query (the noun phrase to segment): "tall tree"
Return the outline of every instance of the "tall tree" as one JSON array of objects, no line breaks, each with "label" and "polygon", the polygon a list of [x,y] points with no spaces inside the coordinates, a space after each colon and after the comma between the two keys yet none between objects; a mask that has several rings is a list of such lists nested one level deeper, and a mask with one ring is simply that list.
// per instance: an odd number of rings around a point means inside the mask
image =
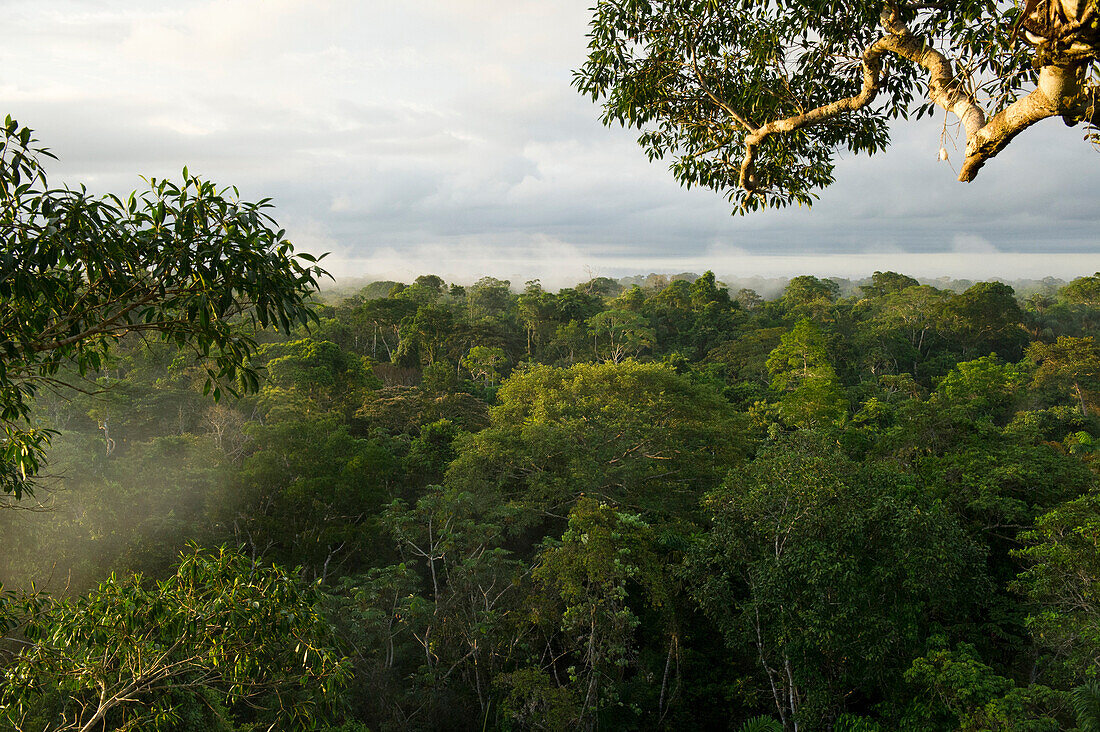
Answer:
[{"label": "tall tree", "polygon": [[654,530],[636,515],[622,512],[591,498],[581,498],[569,513],[567,529],[560,540],[550,543],[540,554],[532,574],[538,588],[551,596],[558,609],[563,644],[573,661],[570,679],[581,702],[576,725],[584,729],[596,729],[599,712],[617,702],[614,686],[633,664],[636,647],[635,633],[641,619],[631,607],[630,588],[641,586],[642,601],[657,607],[667,601],[669,592],[664,562],[655,548]]},{"label": "tall tree", "polygon": [[555,320],[557,310],[554,296],[544,290],[538,280],[527,281],[524,293],[516,297],[520,322],[524,325],[526,332],[528,356],[534,355],[535,351],[550,339],[557,324]]},{"label": "tall tree", "polygon": [[976,581],[980,554],[946,512],[910,489],[904,476],[891,469],[853,464],[827,439],[804,431],[768,447],[746,469],[731,475],[725,486],[709,495],[706,504],[714,525],[693,555],[692,572],[700,605],[734,648],[746,644],[753,649],[770,707],[781,718],[784,730],[825,729],[851,704],[872,704],[900,685],[901,675],[939,623],[964,616],[968,605],[981,596],[982,584]]},{"label": "tall tree", "polygon": [[582,92],[604,101],[603,122],[635,126],[643,131],[639,141],[651,159],[673,156],[672,171],[683,184],[707,186],[726,193],[741,211],[810,201],[833,180],[834,159],[841,150],[874,154],[889,145],[889,120],[930,114],[936,106],[958,118],[966,137],[958,179],[968,182],[1019,133],[1045,118],[1060,117],[1069,125],[1100,122],[1099,90],[1092,73],[1100,48],[1096,4],[1071,0],[1030,0],[1022,9],[1007,1],[918,2],[894,0],[819,3],[805,0],[779,5],[762,0],[730,2],[599,0],[591,23],[589,57],[574,80]]},{"label": "tall tree", "polygon": [[1005,359],[1014,360],[1019,358],[1027,341],[1026,332],[1022,329],[1023,313],[1015,298],[1013,288],[1001,282],[980,282],[952,298],[945,309],[946,317],[959,342],[959,349],[966,357],[977,357],[995,353]]},{"label": "tall tree", "polygon": [[865,297],[874,298],[879,298],[891,293],[898,292],[920,284],[917,280],[911,277],[892,271],[883,272],[875,271],[872,276],[870,284],[863,285],[859,288]]},{"label": "tall tree", "polygon": [[785,421],[798,426],[814,426],[840,419],[846,411],[844,396],[826,351],[822,331],[811,321],[805,318],[783,337],[778,347],[772,351],[767,360],[767,368],[771,375],[771,386],[780,393],[780,412]]},{"label": "tall tree", "polygon": [[502,385],[498,394],[500,405],[492,410],[490,427],[459,442],[458,456],[447,474],[447,484],[473,493],[511,500],[532,509],[524,519],[562,515],[582,494],[642,512],[647,521],[659,517],[680,519],[694,514],[702,492],[715,486],[739,458],[743,448],[742,421],[729,404],[709,386],[695,384],[665,366],[627,361],[622,363],[580,364],[568,369],[539,366],[513,373]]},{"label": "tall tree", "polygon": [[[604,311],[590,318],[586,322],[593,337],[593,346],[598,358],[615,363],[619,363],[629,356],[638,355],[643,349],[655,346],[655,334],[644,316],[637,312],[614,309]],[[628,292],[641,292],[636,287]]]},{"label": "tall tree", "polygon": [[1039,644],[1063,665],[1073,683],[1080,683],[1100,665],[1100,532],[1100,495],[1093,493],[1067,502],[1036,520],[1034,529],[1024,534],[1025,548],[1015,554],[1027,560],[1028,565],[1016,584],[1034,603],[1028,624]]},{"label": "tall tree", "polygon": [[1094,275],[1077,278],[1060,290],[1060,294],[1063,298],[1072,303],[1088,305],[1094,307],[1100,306],[1100,272]]},{"label": "tall tree", "polygon": [[1088,394],[1100,388],[1100,349],[1092,337],[1078,338],[1067,336],[1059,336],[1055,343],[1033,342],[1027,349],[1027,356],[1040,365],[1035,375],[1038,382],[1061,382],[1070,389],[1077,402],[1083,416],[1088,416]]}]

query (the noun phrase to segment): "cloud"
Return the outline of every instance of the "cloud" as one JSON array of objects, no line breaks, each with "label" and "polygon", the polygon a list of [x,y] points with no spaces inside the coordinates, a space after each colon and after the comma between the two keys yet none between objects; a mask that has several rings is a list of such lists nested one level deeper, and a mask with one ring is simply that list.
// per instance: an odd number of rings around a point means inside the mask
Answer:
[{"label": "cloud", "polygon": [[984,252],[947,252],[930,254],[894,253],[767,255],[731,248],[714,247],[702,254],[680,253],[641,255],[633,251],[610,252],[604,247],[582,246],[541,236],[507,242],[459,237],[450,240],[400,246],[378,247],[363,257],[354,249],[339,249],[323,263],[340,281],[359,278],[409,281],[422,274],[433,273],[453,282],[468,284],[485,275],[510,280],[515,287],[536,277],[549,289],[570,286],[597,276],[618,277],[643,274],[714,271],[721,279],[774,278],[803,274],[860,279],[878,271],[892,270],[923,278],[1016,279],[1050,275],[1068,280],[1087,272],[1100,270],[1100,255]]},{"label": "cloud", "polygon": [[1021,135],[969,185],[957,184],[951,166],[936,160],[943,120],[925,120],[894,129],[894,146],[877,157],[843,156],[835,169],[837,182],[814,207],[731,217],[729,203],[712,190],[681,189],[661,161],[650,163],[635,142],[637,131],[600,126],[598,107],[571,88],[571,71],[584,61],[590,0],[438,0],[383,4],[341,0],[103,0],[95,5],[67,0],[6,3],[6,42],[0,51],[6,77],[0,91],[10,109],[62,157],[52,168],[55,182],[90,182],[96,190],[128,190],[140,184],[137,175],[175,175],[184,164],[217,182],[237,184],[248,198],[274,196],[280,221],[298,242],[335,251],[349,267],[421,267],[427,255],[452,264],[456,272],[492,271],[501,262],[558,270],[565,280],[591,266],[619,270],[752,268],[838,266],[830,255],[891,269],[890,258],[920,266],[925,255],[949,254],[980,268],[991,248],[1003,253],[1051,252],[1079,258],[1083,273],[1099,250],[1100,212],[1092,199],[1100,181],[1100,166],[1079,132],[1051,122]]},{"label": "cloud", "polygon": [[969,254],[995,254],[999,251],[994,245],[985,238],[981,236],[970,234],[957,234],[952,239],[952,251],[956,253]]}]

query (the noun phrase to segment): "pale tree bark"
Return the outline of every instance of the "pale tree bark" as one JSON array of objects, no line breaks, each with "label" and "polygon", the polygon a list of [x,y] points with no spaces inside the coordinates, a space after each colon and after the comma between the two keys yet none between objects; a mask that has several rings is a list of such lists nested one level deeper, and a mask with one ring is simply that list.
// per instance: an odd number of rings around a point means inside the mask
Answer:
[{"label": "pale tree bark", "polygon": [[1089,64],[1097,58],[1100,39],[1086,35],[1097,16],[1096,4],[1077,0],[1039,0],[1028,5],[1040,20],[1032,20],[1047,29],[1045,37],[1026,31],[1025,38],[1042,49],[1044,60],[1035,89],[990,117],[967,86],[967,79],[957,72],[949,58],[932,47],[927,40],[913,34],[900,19],[899,5],[888,1],[880,19],[885,34],[873,42],[860,57],[864,83],[858,93],[793,116],[753,126],[741,115],[723,103],[722,107],[747,131],[739,178],[740,187],[751,193],[760,187],[754,169],[759,146],[770,136],[789,133],[869,106],[883,87],[883,57],[890,53],[910,61],[926,70],[929,100],[957,117],[966,136],[965,156],[958,178],[962,183],[972,181],[986,162],[1006,147],[1021,132],[1045,118],[1060,116],[1070,126],[1083,122],[1100,123],[1100,90],[1084,83]]}]

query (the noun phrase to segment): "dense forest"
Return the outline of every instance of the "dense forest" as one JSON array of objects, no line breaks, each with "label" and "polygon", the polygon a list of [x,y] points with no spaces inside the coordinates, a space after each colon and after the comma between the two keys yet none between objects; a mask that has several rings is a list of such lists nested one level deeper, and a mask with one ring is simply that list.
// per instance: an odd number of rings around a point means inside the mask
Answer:
[{"label": "dense forest", "polygon": [[79,389],[39,390],[30,410],[40,427],[57,430],[36,490],[1,508],[0,724],[19,730],[417,730],[444,729],[1019,730],[1100,729],[1100,342],[1100,275],[1038,286],[1024,298],[1000,281],[944,290],[898,273],[882,272],[844,289],[834,280],[795,276],[775,299],[728,289],[709,272],[697,278],[650,277],[631,285],[603,277],[555,292],[487,277],[466,288],[426,274],[410,284],[377,281],[342,299],[316,300],[317,323],[289,335],[255,329],[258,388],[212,398],[205,370],[182,344],[127,334],[98,368],[56,376]]}]

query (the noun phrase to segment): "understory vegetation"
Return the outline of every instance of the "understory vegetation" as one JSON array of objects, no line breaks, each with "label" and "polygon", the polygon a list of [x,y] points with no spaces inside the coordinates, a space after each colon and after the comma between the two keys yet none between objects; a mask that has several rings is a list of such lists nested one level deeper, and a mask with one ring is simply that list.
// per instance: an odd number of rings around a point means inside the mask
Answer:
[{"label": "understory vegetation", "polygon": [[286,335],[227,318],[257,344],[248,364],[262,375],[258,390],[214,401],[203,394],[209,371],[175,342],[125,335],[98,368],[54,377],[81,390],[39,388],[29,407],[37,428],[57,430],[32,495],[5,497],[0,516],[0,728],[23,730],[606,730],[1100,730],[1100,274],[1019,293],[1000,281],[943,289],[888,271],[856,284],[796,276],[776,299],[728,289],[709,272],[699,277],[651,277],[638,286],[601,277],[557,292],[485,278],[466,288],[427,274],[408,284],[378,281],[339,301],[315,303],[319,322]]}]

